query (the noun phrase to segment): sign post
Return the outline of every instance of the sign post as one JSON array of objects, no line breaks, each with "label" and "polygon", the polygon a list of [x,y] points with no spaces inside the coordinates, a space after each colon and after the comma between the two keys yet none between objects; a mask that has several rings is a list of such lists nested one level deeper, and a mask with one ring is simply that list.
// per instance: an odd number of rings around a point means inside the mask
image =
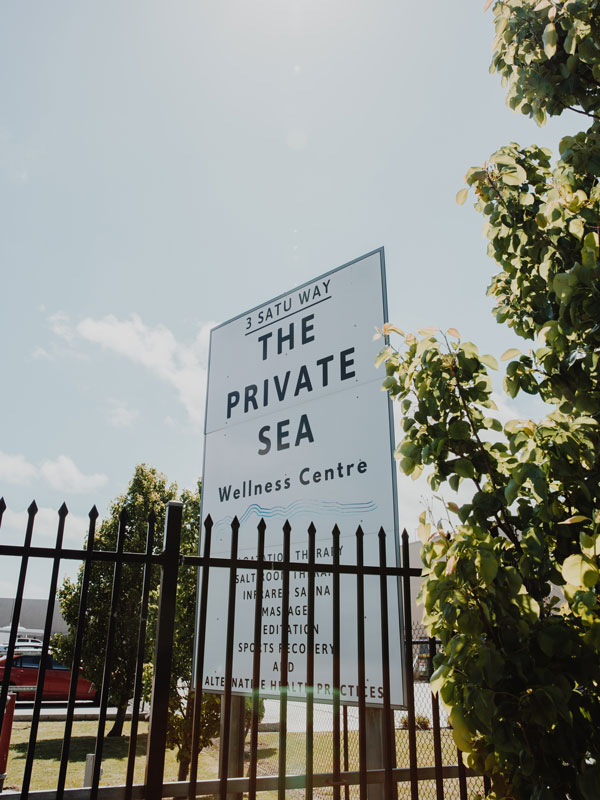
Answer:
[{"label": "sign post", "polygon": [[[365,564],[378,564],[378,532],[382,526],[388,535],[388,564],[398,564],[399,554],[392,415],[389,395],[381,390],[382,377],[373,364],[380,346],[373,341],[374,326],[381,327],[387,318],[383,248],[331,271],[215,328],[211,331],[202,495],[202,518],[212,515],[212,555],[229,557],[230,524],[236,515],[239,521],[239,558],[256,558],[256,526],[262,517],[266,522],[265,559],[275,561],[283,559],[282,526],[287,519],[291,525],[291,561],[308,560],[307,528],[312,521],[316,528],[316,562],[333,563],[332,529],[337,523],[340,532],[338,557],[341,564],[354,562],[357,526],[363,527]],[[281,625],[281,572],[265,571],[262,598],[261,695],[279,697]],[[252,638],[256,572],[239,569],[237,577],[235,636],[232,693],[250,695],[252,672]],[[316,574],[314,620],[314,699],[331,702],[332,611],[331,575]],[[305,572],[290,575],[288,698],[304,699],[306,682],[307,587]],[[205,659],[203,691],[224,692],[227,581],[210,571],[207,639],[211,644]],[[356,641],[355,580],[342,574],[341,702],[358,703]],[[376,707],[383,704],[377,576],[366,576],[366,703]],[[402,651],[399,638],[391,637],[392,706],[402,705]],[[390,615],[390,629],[400,627],[400,596]]]}]

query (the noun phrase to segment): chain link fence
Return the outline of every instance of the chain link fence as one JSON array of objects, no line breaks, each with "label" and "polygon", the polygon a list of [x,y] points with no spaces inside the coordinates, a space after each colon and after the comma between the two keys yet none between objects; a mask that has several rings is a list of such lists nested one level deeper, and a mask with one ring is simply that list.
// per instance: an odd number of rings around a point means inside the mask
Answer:
[{"label": "chain link fence", "polygon": [[[434,711],[429,679],[432,669],[429,654],[429,639],[422,625],[415,623],[413,627],[413,658],[417,761],[418,767],[429,767],[435,764],[434,739]],[[265,716],[259,730],[258,743],[258,774],[263,775],[277,774],[279,761],[279,701],[265,700]],[[287,719],[286,774],[303,774],[306,766],[306,705],[301,702],[288,702]],[[333,705],[316,703],[314,709],[314,740],[313,761],[315,773],[330,773],[333,767]],[[344,706],[340,713],[341,762],[343,770],[359,770],[359,728],[358,707]],[[394,710],[396,755],[396,767],[409,767],[409,730],[408,716],[406,710]],[[455,765],[457,761],[457,749],[453,739],[447,712],[440,706],[439,713],[442,760],[443,765]],[[484,796],[483,779],[479,776],[466,777],[469,800]],[[443,780],[444,800],[460,800],[459,778]],[[437,800],[436,785],[433,781],[419,781],[419,800]],[[398,783],[398,800],[410,800],[410,784]],[[312,795],[316,798],[333,798],[333,788],[315,788]],[[342,788],[342,798],[359,798],[359,786]],[[288,790],[286,797],[297,799],[304,798],[304,790]],[[250,754],[247,744],[246,753],[249,760]]]}]

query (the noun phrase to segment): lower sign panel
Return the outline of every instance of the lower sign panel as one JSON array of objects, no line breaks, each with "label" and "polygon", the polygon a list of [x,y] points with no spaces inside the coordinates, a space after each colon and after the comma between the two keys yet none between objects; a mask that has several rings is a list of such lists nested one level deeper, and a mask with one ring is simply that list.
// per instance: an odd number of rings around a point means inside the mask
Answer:
[{"label": "lower sign panel", "polygon": [[[252,687],[255,607],[258,601],[261,615],[260,636],[260,691],[263,696],[279,696],[282,664],[283,610],[284,604],[282,570],[265,570],[262,595],[257,597],[257,571],[253,569],[237,570],[234,620],[232,692],[249,695]],[[310,597],[308,573],[293,569],[290,573],[287,632],[288,636],[288,697],[298,699],[305,699],[309,640],[309,605],[314,602],[313,645],[314,663],[314,699],[331,703],[334,689],[333,669],[334,659],[333,624],[333,580],[330,571],[317,572],[314,583],[314,601]],[[357,575],[343,573],[340,577],[340,697],[343,703],[356,704],[359,699],[359,635]],[[229,568],[211,568],[207,633],[207,663],[203,683],[204,691],[221,692],[225,690],[227,613]],[[368,705],[383,705],[382,643],[380,577],[367,574],[364,579],[365,700]],[[388,577],[389,619],[388,636],[390,651],[391,704],[395,706],[403,705],[399,612],[397,579]],[[340,563],[352,563],[356,555],[356,537],[344,537],[339,540]],[[316,539],[317,563],[330,563],[333,546],[330,539]],[[366,535],[364,539],[365,555],[378,553],[379,544],[377,535]],[[296,542],[291,548],[303,555],[308,547]],[[279,560],[281,551],[271,549],[269,555]]]}]

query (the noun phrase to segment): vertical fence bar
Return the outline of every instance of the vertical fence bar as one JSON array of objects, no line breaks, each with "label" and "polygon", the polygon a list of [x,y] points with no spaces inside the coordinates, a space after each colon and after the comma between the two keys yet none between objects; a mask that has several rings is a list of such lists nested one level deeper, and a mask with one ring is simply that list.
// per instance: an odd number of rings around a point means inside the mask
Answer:
[{"label": "vertical fence bar", "polygon": [[67,772],[77,687],[79,676],[87,603],[94,544],[96,522],[99,514],[95,504],[89,512],[89,525],[81,587],[78,617],[76,630],[72,669],[68,700],[67,711],[57,787],[57,800],[62,800],[64,793]]},{"label": "vertical fence bar", "polygon": [[47,605],[42,646],[41,650],[36,691],[30,729],[29,741],[22,782],[21,797],[27,798],[29,791],[34,760],[44,686],[47,667],[48,654],[55,603],[61,552],[64,534],[65,520],[68,513],[67,505],[63,503],[58,512],[59,519]]},{"label": "vertical fence bar", "polygon": [[463,760],[462,752],[457,749],[458,772],[459,778],[459,786],[460,800],[468,800],[468,795],[465,766]]},{"label": "vertical fence bar", "polygon": [[[441,741],[440,719],[439,706],[439,698],[438,693],[432,693],[432,716],[435,776],[436,786],[436,800],[444,800],[444,789],[442,768],[443,766],[443,759]],[[430,678],[433,671],[433,662],[436,652],[436,642],[434,638],[429,638],[429,673],[428,677]]]},{"label": "vertical fence bar", "polygon": [[198,768],[199,742],[202,723],[203,681],[206,638],[206,627],[208,600],[209,572],[209,563],[211,548],[211,536],[213,521],[209,514],[204,523],[205,532],[200,597],[199,626],[196,633],[197,639],[195,686],[190,771],[188,790],[188,800],[193,800],[196,796],[196,788]]},{"label": "vertical fence bar", "polygon": [[278,800],[284,800],[286,791],[285,778],[287,771],[287,730],[288,688],[289,610],[290,576],[289,568],[290,558],[291,525],[287,519],[283,527],[283,561],[285,568],[282,574],[282,618],[281,641],[280,678],[280,720],[279,743],[279,775]]},{"label": "vertical fence bar", "polygon": [[340,774],[341,770],[340,755],[340,629],[340,597],[339,546],[340,532],[337,523],[332,530],[333,552],[332,593],[333,619],[332,624],[332,637],[333,659],[332,670],[333,700],[333,763],[334,783],[333,796],[334,800],[340,800]]},{"label": "vertical fence bar", "polygon": [[0,526],[1,528],[2,520],[3,516],[6,509],[7,508],[6,503],[3,497],[0,497]]},{"label": "vertical fence bar", "polygon": [[234,631],[235,617],[237,566],[238,546],[239,522],[237,515],[232,522],[231,559],[228,604],[228,615],[226,639],[225,676],[225,691],[222,701],[222,713],[223,717],[222,734],[220,745],[220,785],[219,794],[220,800],[226,800],[227,794],[227,780],[229,768],[229,751],[232,683],[233,669]]},{"label": "vertical fence bar", "polygon": [[151,557],[153,552],[156,516],[153,510],[148,519],[143,578],[136,661],[136,669],[132,710],[132,717],[129,740],[125,792],[125,800],[131,800],[135,766],[140,703],[141,702],[143,669],[149,597],[152,575]]},{"label": "vertical fence bar", "polygon": [[385,772],[385,797],[393,800],[397,793],[393,773],[395,750],[395,735],[390,696],[390,663],[389,640],[388,601],[386,546],[386,536],[384,530],[380,527],[379,537],[380,585],[380,591],[381,615],[380,619],[382,643],[382,681],[384,713],[383,725],[384,747],[383,759]]},{"label": "vertical fence bar", "polygon": [[409,762],[410,770],[411,800],[418,800],[418,784],[415,711],[414,698],[413,652],[411,596],[410,591],[410,571],[409,538],[405,529],[402,534],[402,561],[403,573],[402,577],[405,650],[405,681],[406,701],[408,716]]},{"label": "vertical fence bar", "polygon": [[252,715],[250,753],[251,757],[249,779],[249,800],[254,800],[256,793],[258,734],[261,646],[262,639],[261,632],[263,583],[264,575],[264,553],[265,531],[266,525],[264,519],[261,519],[258,526],[258,536],[255,604],[253,669],[252,682]]},{"label": "vertical fence bar", "polygon": [[[33,532],[34,520],[38,510],[37,504],[33,500],[28,509],[28,518],[24,542],[16,594],[13,610],[12,622],[4,667],[4,674],[0,696],[0,731],[2,728],[7,700],[10,681],[10,674],[13,663],[14,652],[18,631],[18,626],[20,617],[32,537]],[[3,500],[3,513],[6,507]]]},{"label": "vertical fence bar", "polygon": [[[349,744],[348,721],[348,706],[344,704],[343,707],[343,731],[344,753],[344,771],[349,772]],[[349,800],[350,796],[350,788],[347,783],[344,788],[345,800]]]},{"label": "vertical fence bar", "polygon": [[490,778],[486,775],[483,776],[484,795],[487,796],[491,790],[491,783]]},{"label": "vertical fence bar", "polygon": [[183,504],[179,501],[169,501],[167,507],[161,569],[160,594],[158,610],[152,691],[152,699],[148,735],[145,780],[145,800],[161,800],[166,748],[174,632]]},{"label": "vertical fence bar", "polygon": [[357,632],[358,654],[358,683],[359,705],[359,752],[360,794],[361,800],[367,800],[367,770],[366,759],[367,755],[365,691],[366,687],[365,668],[365,639],[364,620],[365,616],[364,607],[364,575],[363,571],[364,563],[363,541],[364,537],[362,528],[360,525],[356,530],[357,553],[356,565],[357,569],[356,575],[357,579]]},{"label": "vertical fence bar", "polygon": [[306,703],[306,750],[305,763],[306,781],[305,796],[308,800],[312,800],[313,794],[314,759],[314,678],[315,610],[315,544],[316,528],[311,521],[308,530],[309,556],[308,561],[309,568],[308,579],[307,640]]},{"label": "vertical fence bar", "polygon": [[116,547],[110,610],[105,652],[105,658],[102,683],[101,696],[94,760],[94,766],[92,774],[92,784],[90,792],[90,800],[97,800],[103,749],[104,735],[107,714],[108,696],[117,614],[117,608],[120,592],[122,569],[122,557],[126,528],[127,514],[124,508],[120,513]]}]

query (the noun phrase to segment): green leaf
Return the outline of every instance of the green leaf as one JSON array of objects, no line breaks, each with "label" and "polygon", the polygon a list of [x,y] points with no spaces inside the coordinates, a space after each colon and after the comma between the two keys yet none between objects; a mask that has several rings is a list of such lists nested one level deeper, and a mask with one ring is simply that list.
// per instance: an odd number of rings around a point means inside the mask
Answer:
[{"label": "green leaf", "polygon": [[458,491],[458,489],[460,485],[461,478],[458,474],[454,474],[450,476],[449,481],[450,486],[454,491]]},{"label": "green leaf", "polygon": [[596,534],[591,536],[582,531],[580,534],[580,545],[583,554],[589,557],[592,557],[600,555],[600,534]]},{"label": "green leaf", "polygon": [[512,166],[516,166],[516,160],[514,156],[509,154],[505,153],[499,151],[492,156],[490,160],[497,164]]},{"label": "green leaf", "polygon": [[556,636],[552,636],[551,629],[547,630],[540,630],[537,634],[537,643],[544,654],[549,657],[553,656],[557,642]]},{"label": "green leaf", "polygon": [[505,377],[503,382],[503,386],[508,395],[512,398],[516,397],[518,393],[519,389],[519,383],[518,378],[513,378]]},{"label": "green leaf", "polygon": [[492,369],[497,370],[498,368],[498,363],[496,359],[493,355],[488,354],[484,354],[480,356],[480,361],[487,366]]},{"label": "green leaf", "polygon": [[536,622],[539,617],[540,611],[539,603],[532,597],[523,591],[517,596],[517,602],[520,607],[524,617],[531,623]]},{"label": "green leaf", "polygon": [[375,360],[375,367],[378,367],[393,354],[393,349],[389,346],[385,347],[377,356]]},{"label": "green leaf", "polygon": [[596,233],[590,231],[585,237],[583,242],[586,249],[591,249],[597,256],[599,251],[598,242],[598,237]]},{"label": "green leaf", "polygon": [[463,351],[467,356],[478,355],[478,347],[472,342],[469,341],[461,343],[461,344],[459,349]]},{"label": "green leaf", "polygon": [[510,168],[502,171],[501,176],[504,183],[509,186],[519,186],[527,181],[527,174],[523,167],[517,164]]},{"label": "green leaf", "polygon": [[431,527],[430,523],[420,523],[417,529],[417,534],[420,540],[424,545],[429,540],[431,532]]},{"label": "green leaf", "polygon": [[563,45],[565,52],[571,55],[575,55],[577,44],[577,29],[574,24],[569,30],[566,37]]},{"label": "green leaf", "polygon": [[553,280],[552,287],[554,292],[561,301],[566,301],[570,298],[572,291],[569,278],[570,276],[566,273],[558,273]]},{"label": "green leaf", "polygon": [[574,515],[565,520],[564,520],[557,524],[563,525],[567,525],[574,524],[580,522],[585,522],[590,521],[589,517],[582,515]]},{"label": "green leaf", "polygon": [[496,577],[499,565],[493,551],[481,549],[478,554],[478,565],[481,576],[485,584],[488,585],[492,583]]},{"label": "green leaf", "polygon": [[466,201],[468,194],[468,187],[464,187],[466,188],[460,189],[456,195],[456,200],[457,204],[463,206]]},{"label": "green leaf", "polygon": [[473,478],[475,474],[475,470],[473,465],[468,459],[464,458],[458,458],[454,463],[454,472],[461,477],[466,478]]},{"label": "green leaf", "polygon": [[490,429],[499,432],[503,430],[501,422],[498,419],[490,417],[485,417],[483,420],[483,424],[486,429]]},{"label": "green leaf", "polygon": [[515,500],[519,493],[519,485],[516,481],[511,478],[508,483],[504,490],[505,498],[508,505],[511,505]]},{"label": "green leaf", "polygon": [[462,711],[459,705],[454,705],[449,716],[449,720],[452,727],[452,734],[457,747],[464,752],[471,752],[472,748],[471,741],[471,735]]},{"label": "green leaf", "polygon": [[448,432],[450,436],[454,439],[465,440],[470,437],[471,429],[469,423],[464,421],[455,421],[449,425]]},{"label": "green leaf", "polygon": [[544,47],[544,51],[548,59],[551,59],[555,54],[557,49],[558,35],[554,24],[550,23],[545,27],[542,37]]},{"label": "green leaf", "polygon": [[445,682],[447,677],[451,671],[451,669],[447,664],[443,664],[435,670],[431,676],[430,681],[430,687],[433,694],[437,694],[438,692]]},{"label": "green leaf", "polygon": [[584,587],[591,588],[596,585],[600,576],[598,569],[589,559],[578,554],[573,554],[566,559],[562,566],[562,575],[566,582],[576,587]]},{"label": "green leaf", "polygon": [[500,360],[504,362],[512,359],[516,357],[521,355],[521,353],[518,349],[514,348],[510,348],[503,353]]},{"label": "green leaf", "polygon": [[568,231],[580,240],[583,238],[584,232],[584,224],[581,218],[575,218],[570,221]]}]

